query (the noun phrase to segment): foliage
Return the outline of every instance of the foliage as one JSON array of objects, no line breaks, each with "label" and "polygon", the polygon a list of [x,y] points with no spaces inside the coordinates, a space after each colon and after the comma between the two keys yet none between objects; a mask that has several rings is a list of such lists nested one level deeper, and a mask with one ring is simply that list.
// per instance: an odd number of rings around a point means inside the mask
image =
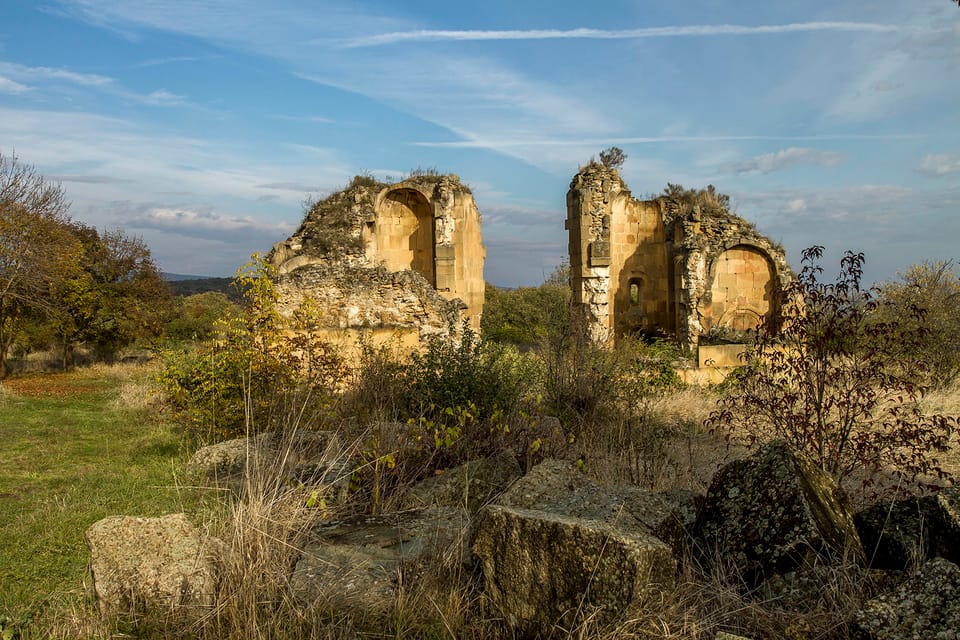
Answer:
[{"label": "foliage", "polygon": [[835,283],[820,281],[822,247],[812,247],[803,253],[803,268],[796,280],[786,287],[778,325],[761,327],[733,386],[707,420],[707,425],[754,446],[781,437],[811,457],[814,462],[840,480],[859,469],[888,467],[910,480],[921,474],[945,474],[936,455],[948,449],[956,418],[923,414],[918,402],[927,391],[921,374],[927,367],[920,349],[926,334],[922,311],[910,304],[894,307],[887,320],[876,318],[879,305],[875,292],[860,288],[864,255],[848,252],[841,261],[841,271]]},{"label": "foliage", "polygon": [[53,304],[47,315],[62,348],[62,362],[65,369],[73,364],[73,352],[78,343],[92,344],[100,359],[111,361],[119,349],[139,340],[155,339],[162,335],[168,317],[172,310],[172,296],[169,288],[160,276],[148,248],[140,238],[128,236],[121,231],[102,232],[75,222],[67,226],[82,247],[79,268],[62,279],[52,291]]},{"label": "foliage", "polygon": [[608,169],[618,169],[622,167],[627,158],[626,153],[618,147],[612,146],[600,152],[599,155],[600,162]]},{"label": "foliage", "polygon": [[[960,274],[954,261],[928,261],[910,267],[895,279],[880,285],[878,315],[886,321],[896,320],[890,313],[913,306],[924,309],[923,325],[926,330],[918,344],[912,345],[922,356],[928,365],[932,385],[939,388],[947,387],[960,376]],[[914,328],[919,329],[919,324],[908,317],[900,317],[901,323],[911,323]]]},{"label": "foliage", "polygon": [[236,278],[239,287],[246,292],[246,306],[241,314],[218,320],[214,338],[192,351],[174,351],[166,354],[164,367],[158,377],[158,383],[192,432],[204,440],[222,440],[267,428],[270,409],[285,395],[306,389],[316,403],[329,402],[335,389],[346,373],[344,363],[334,347],[308,330],[317,324],[317,311],[305,304],[291,320],[284,319],[278,311],[273,268],[255,255],[254,260],[238,270]]},{"label": "foliage", "polygon": [[175,311],[166,328],[167,334],[171,339],[180,341],[191,340],[205,340],[213,336],[218,321],[238,314],[240,309],[237,305],[233,304],[225,294],[219,291],[208,291],[194,294],[178,299],[175,304]]},{"label": "foliage", "polygon": [[730,208],[730,199],[729,195],[721,193],[711,184],[702,189],[689,189],[678,184],[668,183],[661,196],[684,207],[700,206],[708,212],[719,211],[727,212]]},{"label": "foliage", "polygon": [[39,307],[47,310],[53,307],[49,297],[50,288],[59,286],[65,277],[75,272],[81,253],[80,245],[66,227],[68,203],[60,186],[51,184],[38,174],[33,167],[19,162],[16,156],[6,156],[0,153],[0,379],[7,374],[6,358],[28,312]]},{"label": "foliage", "polygon": [[405,409],[408,416],[423,417],[433,421],[444,422],[447,410],[470,408],[476,421],[489,421],[497,414],[508,413],[517,409],[532,381],[523,360],[515,356],[516,352],[502,345],[481,339],[469,326],[465,325],[460,343],[439,338],[431,340],[424,352],[414,354],[404,371]]},{"label": "foliage", "polygon": [[537,287],[523,287],[516,289],[500,289],[488,283],[486,287],[483,316],[481,321],[484,338],[492,341],[515,345],[522,348],[531,348],[555,335],[566,331],[569,317],[570,290],[566,282],[562,285],[545,283]]}]

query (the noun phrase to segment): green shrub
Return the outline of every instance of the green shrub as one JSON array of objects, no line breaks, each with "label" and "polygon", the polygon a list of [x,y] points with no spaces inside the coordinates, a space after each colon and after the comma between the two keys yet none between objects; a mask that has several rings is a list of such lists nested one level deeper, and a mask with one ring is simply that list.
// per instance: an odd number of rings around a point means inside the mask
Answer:
[{"label": "green shrub", "polygon": [[213,338],[193,349],[167,352],[157,382],[190,431],[202,440],[216,441],[267,429],[269,409],[287,394],[306,391],[313,404],[329,402],[346,373],[343,361],[332,346],[312,335],[308,329],[316,323],[316,311],[305,305],[294,319],[286,320],[279,316],[271,266],[254,256],[254,261],[240,269],[236,278],[245,294],[246,306],[241,313],[217,321]]}]

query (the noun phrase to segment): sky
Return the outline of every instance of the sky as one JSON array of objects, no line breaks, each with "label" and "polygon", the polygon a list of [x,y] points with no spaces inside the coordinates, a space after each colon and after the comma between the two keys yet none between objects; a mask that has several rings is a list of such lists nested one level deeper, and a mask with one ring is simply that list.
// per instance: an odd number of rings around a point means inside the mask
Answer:
[{"label": "sky", "polygon": [[566,257],[565,194],[576,170],[606,147],[619,146],[628,154],[621,174],[637,198],[661,192],[668,182],[696,188],[712,184],[731,197],[734,210],[784,246],[794,268],[804,247],[825,245],[827,274],[836,273],[844,250],[865,252],[867,281],[889,280],[915,262],[957,258],[960,225],[960,8],[949,0],[810,0],[800,3],[739,0],[540,2],[489,0],[483,2],[247,0],[0,0],[0,149],[62,184],[74,220],[143,237],[162,271],[222,277],[292,233],[302,220],[305,200],[331,194],[359,173],[397,181],[414,168],[456,173],[471,187],[483,218],[487,281],[500,286],[537,285]]}]

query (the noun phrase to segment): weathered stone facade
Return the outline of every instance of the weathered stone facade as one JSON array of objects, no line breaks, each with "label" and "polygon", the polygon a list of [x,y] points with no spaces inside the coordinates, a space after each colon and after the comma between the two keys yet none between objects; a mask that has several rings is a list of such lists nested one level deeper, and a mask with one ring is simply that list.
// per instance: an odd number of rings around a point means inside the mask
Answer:
[{"label": "weathered stone facade", "polygon": [[455,175],[421,175],[391,185],[370,178],[358,177],[346,188],[312,205],[299,229],[288,239],[275,245],[268,258],[277,270],[281,312],[290,316],[309,299],[322,310],[320,332],[332,337],[349,337],[360,331],[377,337],[390,336],[411,347],[434,335],[448,335],[451,328],[456,332],[465,318],[478,331],[484,296],[483,266],[485,255],[481,234],[481,216],[470,192]]},{"label": "weathered stone facade", "polygon": [[751,329],[777,308],[779,291],[791,275],[783,250],[758,233],[750,223],[731,213],[711,189],[688,199],[661,197],[651,200],[634,199],[617,171],[598,163],[589,163],[574,176],[567,195],[567,221],[573,302],[586,332],[594,342],[605,343],[632,332],[674,334],[688,348],[696,347],[702,334],[721,327],[737,330]]}]

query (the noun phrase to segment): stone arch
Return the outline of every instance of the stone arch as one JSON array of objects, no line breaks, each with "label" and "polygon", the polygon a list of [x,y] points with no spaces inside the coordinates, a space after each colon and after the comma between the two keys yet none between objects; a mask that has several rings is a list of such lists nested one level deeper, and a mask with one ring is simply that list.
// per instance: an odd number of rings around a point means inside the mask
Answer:
[{"label": "stone arch", "polygon": [[372,241],[375,254],[382,260],[389,271],[400,271],[409,269],[421,274],[431,286],[435,286],[436,276],[435,270],[434,221],[432,206],[427,197],[420,190],[404,187],[388,190],[379,200]]},{"label": "stone arch", "polygon": [[752,330],[777,310],[778,279],[775,266],[767,251],[757,245],[740,241],[728,242],[724,248],[711,262],[709,270],[709,287],[698,307],[704,332],[716,328],[725,328],[739,331]]}]

